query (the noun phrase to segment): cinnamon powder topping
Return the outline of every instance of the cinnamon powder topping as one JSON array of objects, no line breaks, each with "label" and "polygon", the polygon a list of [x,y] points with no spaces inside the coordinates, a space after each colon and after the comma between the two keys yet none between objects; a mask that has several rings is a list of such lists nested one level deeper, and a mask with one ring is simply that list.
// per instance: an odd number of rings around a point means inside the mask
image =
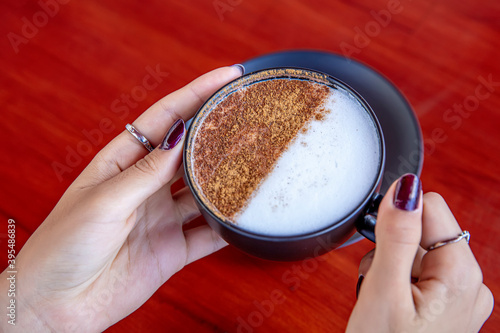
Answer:
[{"label": "cinnamon powder topping", "polygon": [[252,194],[271,171],[279,158],[300,131],[306,132],[308,123],[313,119],[322,120],[327,110],[322,106],[329,94],[329,88],[324,85],[307,81],[292,79],[275,79],[255,83],[228,96],[213,109],[199,127],[193,147],[193,171],[197,182],[206,198],[227,218],[231,220],[245,207]]}]

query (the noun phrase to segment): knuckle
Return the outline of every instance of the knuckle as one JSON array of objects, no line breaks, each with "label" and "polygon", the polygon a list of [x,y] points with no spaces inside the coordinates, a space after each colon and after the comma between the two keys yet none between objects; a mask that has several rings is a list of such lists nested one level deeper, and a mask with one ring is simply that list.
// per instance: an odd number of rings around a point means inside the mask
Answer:
[{"label": "knuckle", "polygon": [[406,221],[404,221],[409,223],[393,223],[401,221],[396,220],[392,217],[383,216],[379,219],[381,223],[377,223],[375,231],[376,231],[376,237],[380,236],[394,243],[403,244],[415,244],[419,243],[421,236],[421,227],[419,222],[413,220],[416,217],[405,217],[412,220]]},{"label": "knuckle", "polygon": [[143,159],[139,160],[135,165],[135,168],[139,170],[141,172],[147,175],[151,176],[158,177],[159,174],[161,169],[160,167],[160,163],[159,159],[157,155],[153,153],[146,155]]},{"label": "knuckle", "polygon": [[451,265],[447,268],[448,272],[447,282],[446,284],[448,289],[450,293],[457,294],[467,293],[476,294],[482,285],[483,277],[482,272],[478,264],[476,263],[472,265],[467,260],[467,265],[464,260],[462,264],[455,265]]},{"label": "knuckle", "polygon": [[170,99],[166,98],[159,100],[159,102],[160,108],[163,110],[164,114],[169,115],[170,119],[172,122],[182,117],[178,112],[175,107],[172,103]]},{"label": "knuckle", "polygon": [[483,280],[483,276],[482,271],[478,265],[474,265],[476,266],[472,268],[469,268],[469,275],[467,280],[470,286],[477,290],[482,286]]},{"label": "knuckle", "polygon": [[471,251],[470,251],[467,246],[461,248],[463,254],[458,257],[461,258],[460,263],[457,268],[456,275],[462,275],[462,284],[466,287],[473,288],[477,290],[481,287],[483,280],[483,276],[482,271],[479,265],[475,259]]},{"label": "knuckle", "polygon": [[173,111],[173,108],[169,100],[169,99],[164,98],[159,101],[160,108],[166,113],[169,114]]},{"label": "knuckle", "polygon": [[482,294],[483,310],[485,313],[487,317],[491,313],[494,307],[495,300],[494,299],[493,293],[491,291],[487,286],[483,285],[480,287],[484,289]]}]

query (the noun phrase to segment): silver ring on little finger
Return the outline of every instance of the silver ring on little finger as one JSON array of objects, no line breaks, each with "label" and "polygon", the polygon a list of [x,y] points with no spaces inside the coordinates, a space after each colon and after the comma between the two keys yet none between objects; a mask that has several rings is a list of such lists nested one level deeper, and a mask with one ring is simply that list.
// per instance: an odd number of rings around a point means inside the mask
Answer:
[{"label": "silver ring on little finger", "polygon": [[469,244],[470,237],[470,233],[466,230],[464,230],[464,231],[457,236],[457,237],[443,241],[438,242],[430,246],[427,250],[427,251],[431,251],[437,249],[446,245],[456,243],[464,239],[466,240],[467,244]]}]

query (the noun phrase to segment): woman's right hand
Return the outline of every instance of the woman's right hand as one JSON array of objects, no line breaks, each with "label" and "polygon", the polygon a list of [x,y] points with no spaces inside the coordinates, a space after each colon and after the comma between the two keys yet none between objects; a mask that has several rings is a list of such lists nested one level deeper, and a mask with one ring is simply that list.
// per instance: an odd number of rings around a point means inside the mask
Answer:
[{"label": "woman's right hand", "polygon": [[430,251],[425,250],[435,243],[454,238],[462,231],[443,198],[434,192],[422,196],[420,181],[413,175],[405,175],[391,186],[380,206],[375,232],[377,241],[375,250],[367,254],[360,264],[360,275],[362,283],[358,282],[359,296],[348,323],[346,332],[453,332],[477,332],[492,312],[494,300],[491,292],[482,282],[482,272],[470,248],[465,240],[443,246]]}]

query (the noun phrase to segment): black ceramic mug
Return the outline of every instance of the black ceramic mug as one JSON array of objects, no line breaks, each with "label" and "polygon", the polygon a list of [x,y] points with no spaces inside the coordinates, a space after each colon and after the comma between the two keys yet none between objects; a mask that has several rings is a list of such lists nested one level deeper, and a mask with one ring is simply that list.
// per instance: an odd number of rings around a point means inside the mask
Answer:
[{"label": "black ceramic mug", "polygon": [[[183,159],[186,183],[190,189],[202,214],[208,223],[225,241],[249,254],[264,259],[280,261],[293,261],[321,255],[338,247],[350,237],[356,230],[369,239],[374,241],[374,229],[378,207],[382,196],[378,194],[383,176],[385,161],[385,144],[381,127],[374,112],[364,99],[355,91],[346,84],[335,78],[326,74],[311,70],[294,68],[273,68],[247,74],[229,83],[220,89],[204,103],[193,118],[186,136]],[[260,234],[243,229],[221,217],[220,213],[214,212],[196,184],[193,176],[192,154],[194,134],[206,115],[230,94],[243,88],[261,81],[276,79],[291,79],[289,78],[309,81],[327,86],[332,89],[343,90],[360,103],[375,125],[379,143],[380,153],[377,175],[368,192],[356,208],[342,218],[332,222],[327,227],[308,233],[290,236],[272,236]]]}]

